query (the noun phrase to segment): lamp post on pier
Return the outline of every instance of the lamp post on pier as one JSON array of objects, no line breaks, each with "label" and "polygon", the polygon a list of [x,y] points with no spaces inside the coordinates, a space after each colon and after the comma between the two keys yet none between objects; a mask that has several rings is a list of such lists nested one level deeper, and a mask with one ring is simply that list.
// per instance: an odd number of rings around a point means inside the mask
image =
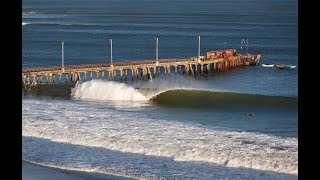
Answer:
[{"label": "lamp post on pier", "polygon": [[61,67],[63,73],[64,71],[65,73],[64,64],[64,44],[63,40],[61,44],[62,46],[62,69]]},{"label": "lamp post on pier", "polygon": [[248,52],[248,37],[246,41],[247,43],[247,54]]},{"label": "lamp post on pier", "polygon": [[200,34],[198,37],[198,62],[200,62]]},{"label": "lamp post on pier", "polygon": [[158,37],[154,38],[156,39],[156,66],[159,66],[158,57]]},{"label": "lamp post on pier", "polygon": [[110,66],[113,70],[113,66],[112,55],[112,39],[110,39],[110,59],[111,63]]}]

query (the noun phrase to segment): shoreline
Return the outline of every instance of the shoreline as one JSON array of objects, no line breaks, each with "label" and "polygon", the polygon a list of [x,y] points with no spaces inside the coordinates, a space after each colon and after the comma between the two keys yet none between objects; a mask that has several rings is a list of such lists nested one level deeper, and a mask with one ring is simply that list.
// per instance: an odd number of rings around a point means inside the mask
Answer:
[{"label": "shoreline", "polygon": [[36,180],[49,179],[70,180],[86,180],[84,179],[101,180],[105,179],[108,180],[130,180],[130,178],[120,176],[110,175],[99,173],[92,172],[87,172],[68,170],[50,167],[45,166],[36,164],[23,160],[22,161],[22,179],[25,180]]}]

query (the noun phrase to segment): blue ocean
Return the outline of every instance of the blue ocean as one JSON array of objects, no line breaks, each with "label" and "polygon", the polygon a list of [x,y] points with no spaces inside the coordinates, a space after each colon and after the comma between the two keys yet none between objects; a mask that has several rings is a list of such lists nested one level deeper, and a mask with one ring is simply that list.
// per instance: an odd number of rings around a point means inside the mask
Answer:
[{"label": "blue ocean", "polygon": [[[165,0],[67,0],[22,0],[22,68],[57,66],[61,66],[61,42],[64,42],[64,60],[66,65],[79,64],[110,63],[110,39],[113,39],[113,62],[123,62],[143,60],[154,60],[156,56],[156,42],[154,38],[159,37],[159,59],[196,57],[198,52],[198,36],[201,36],[201,55],[205,55],[208,51],[224,49],[235,49],[240,53],[261,53],[260,66],[246,66],[205,76],[192,76],[180,73],[169,77],[162,75],[149,80],[127,81],[113,81],[106,79],[81,81],[74,85],[40,85],[22,92],[22,156],[25,161],[55,168],[120,176],[124,178],[141,179],[298,179],[298,24],[297,1],[287,0],[173,0],[169,1]],[[293,69],[265,68],[261,64],[283,64],[297,66]],[[241,48],[241,40],[246,40],[248,45]]]}]

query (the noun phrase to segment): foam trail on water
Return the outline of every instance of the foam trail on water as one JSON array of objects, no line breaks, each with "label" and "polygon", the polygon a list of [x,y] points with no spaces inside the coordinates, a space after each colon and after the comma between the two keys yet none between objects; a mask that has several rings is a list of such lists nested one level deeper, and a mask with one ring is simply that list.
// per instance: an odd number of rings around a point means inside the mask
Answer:
[{"label": "foam trail on water", "polygon": [[22,26],[30,24],[31,23],[22,22]]},{"label": "foam trail on water", "polygon": [[128,86],[127,84],[111,81],[96,80],[86,81],[88,82],[77,83],[75,86],[72,90],[71,96],[76,98],[83,99],[97,100],[106,101],[146,101],[149,99],[142,94],[132,87]]}]

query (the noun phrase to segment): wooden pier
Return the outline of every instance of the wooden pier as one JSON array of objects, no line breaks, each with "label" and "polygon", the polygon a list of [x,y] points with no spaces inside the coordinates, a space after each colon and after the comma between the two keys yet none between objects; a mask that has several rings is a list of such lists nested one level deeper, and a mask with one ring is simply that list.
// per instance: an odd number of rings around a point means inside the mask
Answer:
[{"label": "wooden pier", "polygon": [[[160,75],[161,71],[165,75],[170,75],[170,73],[181,73],[185,75],[192,75],[194,76],[208,74],[212,74],[215,72],[223,71],[242,66],[259,64],[260,54],[252,55],[248,54],[246,55],[238,55],[227,57],[204,59],[195,58],[183,59],[159,59],[158,61],[154,60],[133,61],[125,62],[101,63],[93,64],[86,64],[59,66],[46,67],[24,68],[22,71],[22,79],[23,87],[41,84],[54,84],[71,83],[80,80],[84,81],[95,78],[97,79],[120,80],[126,81],[130,80],[134,81],[140,79],[146,80],[150,78],[155,78]],[[95,77],[92,75],[95,74]],[[64,79],[64,83],[62,79]]]}]

